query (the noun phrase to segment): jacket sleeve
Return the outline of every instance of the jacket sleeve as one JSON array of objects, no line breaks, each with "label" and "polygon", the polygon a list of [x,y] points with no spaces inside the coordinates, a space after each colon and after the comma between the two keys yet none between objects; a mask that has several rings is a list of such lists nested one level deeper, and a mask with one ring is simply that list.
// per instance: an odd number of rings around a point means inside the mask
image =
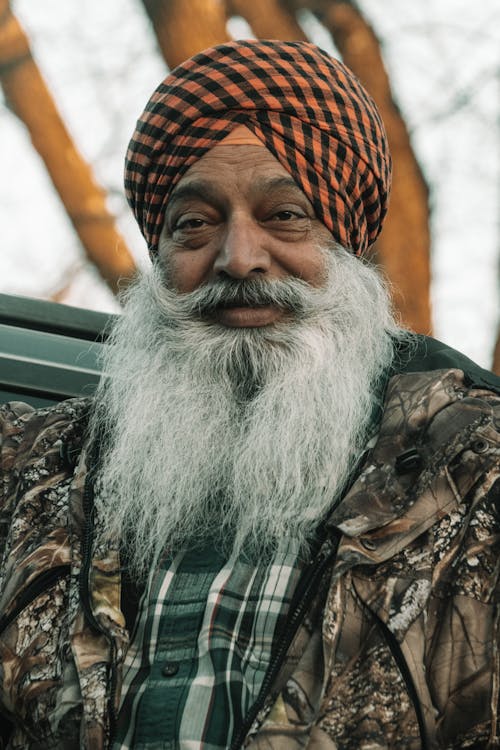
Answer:
[{"label": "jacket sleeve", "polygon": [[24,441],[26,423],[34,411],[33,407],[25,403],[19,402],[11,402],[0,406],[0,560],[3,560],[6,540],[10,523],[11,515],[14,507],[16,490],[18,478],[16,463],[20,447]]},{"label": "jacket sleeve", "polygon": [[[449,471],[462,502],[449,520],[449,526],[455,523],[459,530],[449,548],[443,549],[436,534],[434,553],[444,561],[449,556],[453,561],[451,565],[437,564],[434,572],[436,595],[434,612],[428,615],[433,634],[427,666],[427,675],[440,715],[438,725],[443,747],[464,748],[473,747],[479,749],[499,746],[500,736],[498,687],[500,683],[500,448],[500,397],[483,392],[479,395],[492,407],[491,418],[478,429],[468,449],[463,452],[458,463]],[[460,507],[468,509],[460,519]]]},{"label": "jacket sleeve", "polygon": [[[34,409],[26,403],[17,402],[0,405],[0,564],[0,587],[3,574],[5,548],[11,522],[12,513],[14,509],[18,479],[18,475],[16,466],[19,449],[23,442],[25,435],[25,426]],[[9,746],[9,740],[13,727],[12,722],[0,711],[0,750]]]}]

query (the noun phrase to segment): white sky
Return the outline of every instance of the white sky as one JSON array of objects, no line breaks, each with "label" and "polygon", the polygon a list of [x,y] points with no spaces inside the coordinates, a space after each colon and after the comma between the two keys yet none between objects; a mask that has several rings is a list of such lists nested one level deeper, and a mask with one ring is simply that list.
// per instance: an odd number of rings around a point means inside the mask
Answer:
[{"label": "white sky", "polygon": [[[486,367],[490,363],[498,312],[498,263],[500,243],[500,5],[497,0],[483,0],[475,4],[461,0],[422,0],[418,3],[363,0],[362,5],[382,40],[386,61],[398,102],[410,126],[414,147],[432,189],[432,241],[434,335],[459,349]],[[148,263],[144,244],[124,201],[122,191],[123,156],[136,120],[154,87],[164,77],[166,68],[155,47],[155,41],[139,0],[82,0],[78,3],[65,0],[18,0],[12,4],[31,37],[34,54],[76,143],[95,171],[99,181],[110,191],[110,204],[139,264]],[[42,164],[23,127],[7,109],[0,104],[0,206],[2,213],[0,244],[0,291],[47,297],[75,276],[65,302],[107,310],[116,309],[116,303],[95,273],[85,265],[81,248]],[[333,51],[329,34],[306,12],[301,19],[312,40]],[[229,31],[238,37],[251,35],[242,20],[232,20]]]}]

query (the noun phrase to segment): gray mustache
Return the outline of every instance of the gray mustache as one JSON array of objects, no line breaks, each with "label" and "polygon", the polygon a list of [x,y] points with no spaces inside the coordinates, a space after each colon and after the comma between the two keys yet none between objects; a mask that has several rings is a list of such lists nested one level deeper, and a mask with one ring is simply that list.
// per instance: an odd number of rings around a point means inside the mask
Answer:
[{"label": "gray mustache", "polygon": [[228,279],[205,285],[188,294],[179,295],[179,302],[186,314],[209,315],[227,307],[273,305],[298,315],[308,312],[311,308],[314,291],[307,283],[297,279],[291,279],[264,281],[260,279],[240,280]]}]

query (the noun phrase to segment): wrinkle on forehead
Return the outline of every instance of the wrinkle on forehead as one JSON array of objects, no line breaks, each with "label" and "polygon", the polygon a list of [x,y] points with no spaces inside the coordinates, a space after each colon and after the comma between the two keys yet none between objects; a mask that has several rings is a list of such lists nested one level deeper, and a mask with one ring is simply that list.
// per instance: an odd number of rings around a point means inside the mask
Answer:
[{"label": "wrinkle on forehead", "polygon": [[[220,192],[214,183],[205,179],[197,179],[194,177],[185,181],[180,181],[172,193],[169,199],[169,205],[170,207],[177,202],[190,199],[209,200],[216,201],[220,199]],[[265,177],[261,176],[256,178],[251,185],[252,192],[256,194],[266,194],[278,190],[285,190],[292,191],[306,200],[308,200],[304,193],[299,188],[291,177]]]}]

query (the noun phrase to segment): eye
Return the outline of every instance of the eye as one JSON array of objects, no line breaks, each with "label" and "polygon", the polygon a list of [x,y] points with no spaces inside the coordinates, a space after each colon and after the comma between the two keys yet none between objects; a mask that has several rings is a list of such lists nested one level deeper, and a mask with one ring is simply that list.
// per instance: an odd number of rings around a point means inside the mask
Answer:
[{"label": "eye", "polygon": [[270,233],[276,237],[284,241],[294,242],[304,238],[310,227],[311,220],[306,210],[295,201],[275,201],[264,210],[261,221],[262,226]]},{"label": "eye", "polygon": [[299,218],[304,218],[304,215],[296,211],[288,210],[281,210],[272,215],[271,219],[273,219],[284,222]]},{"label": "eye", "polygon": [[175,231],[190,230],[202,228],[207,222],[203,219],[199,218],[194,218],[186,217],[177,220],[173,225],[172,230]]}]

